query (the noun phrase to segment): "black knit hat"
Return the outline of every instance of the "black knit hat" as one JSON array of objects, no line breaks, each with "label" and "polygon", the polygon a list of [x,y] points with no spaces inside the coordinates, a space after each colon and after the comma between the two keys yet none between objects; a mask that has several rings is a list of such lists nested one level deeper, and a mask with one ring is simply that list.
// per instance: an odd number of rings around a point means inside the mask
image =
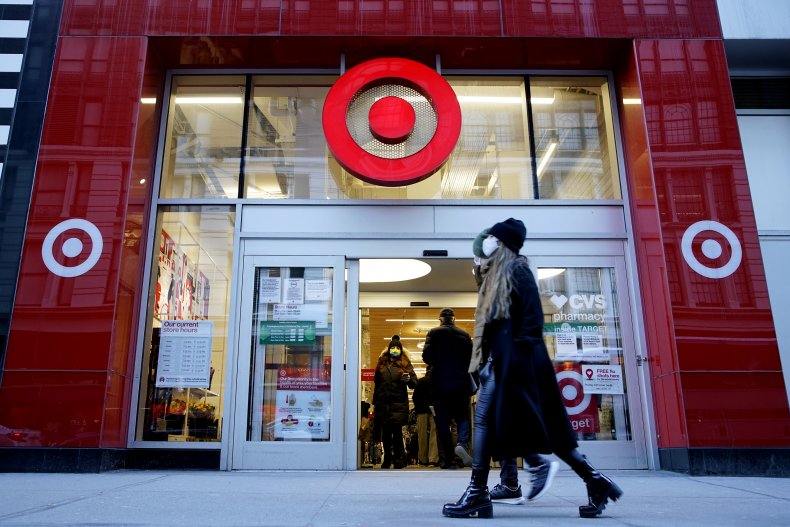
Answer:
[{"label": "black knit hat", "polygon": [[526,236],[526,229],[522,221],[512,218],[508,218],[507,220],[497,223],[489,229],[489,235],[492,235],[501,241],[507,247],[517,254],[522,247]]},{"label": "black knit hat", "polygon": [[400,337],[397,335],[393,335],[392,339],[387,347],[387,349],[389,349],[393,347],[396,347],[402,350],[403,350],[403,347],[400,341]]}]

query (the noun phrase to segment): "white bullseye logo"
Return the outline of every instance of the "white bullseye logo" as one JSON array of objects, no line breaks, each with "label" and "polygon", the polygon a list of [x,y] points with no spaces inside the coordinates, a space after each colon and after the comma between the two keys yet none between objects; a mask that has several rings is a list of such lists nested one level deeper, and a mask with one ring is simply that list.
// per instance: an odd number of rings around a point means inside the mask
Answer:
[{"label": "white bullseye logo", "polygon": [[[75,277],[84,274],[94,267],[100,257],[103,247],[103,241],[99,229],[92,223],[83,219],[70,219],[62,222],[49,231],[44,240],[42,247],[42,258],[46,266],[53,274],[63,277]],[[90,237],[92,244],[91,250],[86,260],[76,266],[66,266],[57,262],[53,253],[54,243],[58,236],[71,229],[80,230],[86,233]],[[82,254],[84,246],[82,241],[75,237],[70,237],[63,242],[61,250],[66,257],[72,258]]]},{"label": "white bullseye logo", "polygon": [[[734,232],[723,224],[710,220],[703,220],[695,223],[688,227],[683,236],[681,243],[682,253],[686,261],[691,268],[702,276],[713,279],[722,279],[734,273],[740,265],[742,258],[742,246]],[[729,261],[721,267],[711,267],[704,264],[693,254],[692,245],[697,235],[707,230],[721,234],[727,241],[732,249]],[[707,239],[701,243],[701,252],[706,258],[713,259],[718,258],[724,252],[720,243],[713,239]]]},{"label": "white bullseye logo", "polygon": [[583,393],[582,384],[582,375],[576,371],[566,370],[556,374],[557,380],[566,410],[569,416],[577,415],[585,411],[590,404],[591,396]]}]

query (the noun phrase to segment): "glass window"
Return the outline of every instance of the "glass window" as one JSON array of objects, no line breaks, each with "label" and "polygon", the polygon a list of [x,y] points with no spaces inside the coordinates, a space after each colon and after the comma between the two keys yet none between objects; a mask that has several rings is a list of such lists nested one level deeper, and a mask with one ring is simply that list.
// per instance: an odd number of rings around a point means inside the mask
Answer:
[{"label": "glass window", "polygon": [[226,363],[231,265],[235,213],[228,207],[160,207],[156,229],[158,246],[154,253],[151,290],[148,305],[147,345],[143,359],[143,370],[136,439],[147,441],[220,441]]},{"label": "glass window", "polygon": [[[247,118],[244,117],[246,76],[175,76],[169,105],[160,194],[161,198],[237,198],[242,180],[243,197],[253,199],[344,200],[522,200],[539,199],[588,200],[620,198],[613,124],[606,77],[446,76],[458,97],[463,123],[458,143],[445,164],[433,175],[417,183],[400,187],[386,187],[364,182],[343,170],[328,150],[322,123],[324,101],[337,76],[305,75],[253,75]],[[424,96],[398,85],[382,85],[365,91],[350,103],[345,125],[370,156],[389,158],[405,157],[428,142],[437,118]],[[370,137],[366,115],[374,101],[390,94],[406,99],[415,110],[417,129],[404,144],[386,145]],[[535,163],[531,156],[530,140],[534,140]],[[528,117],[528,104],[532,110],[532,123]]]},{"label": "glass window", "polygon": [[581,440],[630,440],[631,436],[627,399],[627,384],[624,370],[621,328],[613,268],[578,268],[538,268],[538,279],[545,319],[544,338],[554,365],[562,397],[572,424]]},{"label": "glass window", "polygon": [[245,91],[245,77],[241,76],[174,76],[169,106],[161,181],[160,198],[238,198]]},{"label": "glass window", "polygon": [[539,199],[586,200],[621,198],[609,94],[607,80],[601,77],[531,77],[530,81]]},{"label": "glass window", "polygon": [[333,268],[313,267],[261,267],[256,269],[253,307],[251,369],[247,441],[329,441],[333,406],[331,396]]}]

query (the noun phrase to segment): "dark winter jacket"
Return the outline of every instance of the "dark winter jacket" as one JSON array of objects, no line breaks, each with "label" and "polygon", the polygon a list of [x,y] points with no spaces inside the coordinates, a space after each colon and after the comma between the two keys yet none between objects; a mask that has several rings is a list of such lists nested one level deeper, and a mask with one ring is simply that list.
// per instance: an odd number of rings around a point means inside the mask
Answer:
[{"label": "dark winter jacket", "polygon": [[460,394],[469,395],[469,367],[472,354],[472,340],[468,333],[451,323],[446,323],[430,330],[427,334],[422,355],[423,361],[432,369],[431,380],[434,394]]},{"label": "dark winter jacket", "polygon": [[[417,378],[410,360],[404,354],[396,361],[389,358],[389,354],[386,350],[379,359],[374,376],[374,389],[373,400],[375,420],[377,424],[395,424],[406,425],[408,421],[409,405],[407,387],[417,387]],[[404,383],[401,379],[404,373],[409,373],[409,381]]]},{"label": "dark winter jacket", "polygon": [[416,414],[425,414],[430,413],[430,406],[432,405],[431,394],[430,376],[426,374],[417,381],[417,385],[413,392],[412,397]]},{"label": "dark winter jacket", "polygon": [[510,318],[494,320],[486,324],[483,342],[483,355],[492,357],[496,380],[493,401],[494,417],[491,424],[494,430],[495,459],[508,459],[530,453],[568,452],[577,447],[576,437],[569,420],[559,390],[553,365],[543,340],[543,312],[537,284],[525,258],[521,257],[512,264],[514,283],[511,299]]}]

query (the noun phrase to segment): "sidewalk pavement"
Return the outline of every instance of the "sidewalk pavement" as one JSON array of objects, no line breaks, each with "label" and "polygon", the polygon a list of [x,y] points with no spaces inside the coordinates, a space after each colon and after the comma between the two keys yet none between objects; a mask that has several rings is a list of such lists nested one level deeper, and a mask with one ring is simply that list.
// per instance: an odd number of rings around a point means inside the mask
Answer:
[{"label": "sidewalk pavement", "polygon": [[[520,506],[494,504],[494,519],[453,519],[441,517],[442,504],[459,498],[469,481],[469,470],[364,470],[348,472],[265,471],[253,472],[169,471],[138,471],[126,470],[96,474],[0,474],[0,526],[69,526],[73,525],[132,526],[388,526],[409,527],[430,526],[467,527],[472,526],[631,526],[660,527],[693,526],[790,526],[790,479],[742,477],[693,477],[669,472],[629,471],[607,471],[626,494],[616,503],[610,503],[599,519],[580,519],[576,508],[587,501],[583,483],[569,470],[560,471],[548,493],[538,501]],[[494,470],[488,483],[496,484],[497,474]]]}]

